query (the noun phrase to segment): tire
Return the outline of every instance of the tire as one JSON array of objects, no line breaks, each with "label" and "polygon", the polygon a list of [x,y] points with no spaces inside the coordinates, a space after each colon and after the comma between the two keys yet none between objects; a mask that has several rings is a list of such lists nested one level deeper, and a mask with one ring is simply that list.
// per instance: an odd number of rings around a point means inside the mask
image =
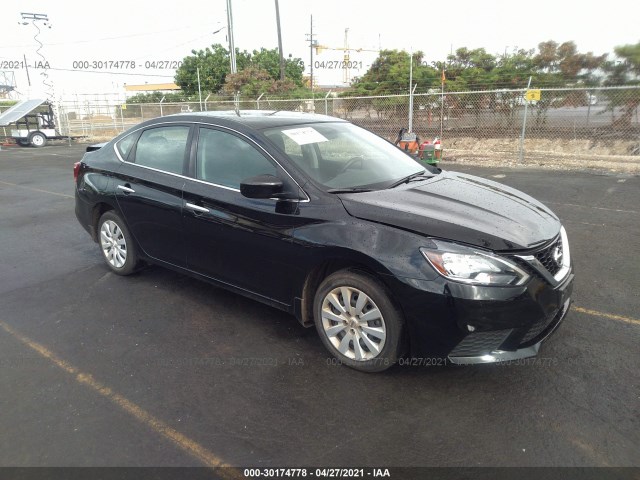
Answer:
[{"label": "tire", "polygon": [[16,142],[19,146],[24,147],[26,147],[30,145],[30,144],[29,140],[25,139],[17,139]]},{"label": "tire", "polygon": [[104,259],[110,269],[115,273],[123,276],[132,274],[136,271],[138,264],[138,256],[135,244],[123,220],[113,211],[106,211],[100,218],[98,225],[98,243]]},{"label": "tire", "polygon": [[42,133],[38,132],[35,132],[30,135],[29,140],[30,145],[36,148],[44,147],[46,145],[47,141],[47,137]]},{"label": "tire", "polygon": [[384,287],[373,277],[366,274],[350,270],[341,270],[327,277],[318,288],[314,300],[314,322],[322,342],[339,363],[364,372],[380,372],[392,366],[397,361],[400,354],[403,325],[402,315],[393,304]]}]

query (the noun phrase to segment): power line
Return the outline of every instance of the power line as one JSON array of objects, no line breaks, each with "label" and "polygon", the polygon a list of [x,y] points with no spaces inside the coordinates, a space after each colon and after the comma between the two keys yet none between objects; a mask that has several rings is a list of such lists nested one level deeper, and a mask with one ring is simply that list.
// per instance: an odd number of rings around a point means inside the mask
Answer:
[{"label": "power line", "polygon": [[[77,40],[61,42],[47,43],[46,46],[67,45],[72,45],[84,43],[91,43],[104,41],[138,37],[143,36],[154,35],[163,33],[167,33],[187,29],[193,30],[194,26],[188,26],[172,29],[153,32],[139,33],[127,35],[84,40]],[[14,48],[25,48],[33,46],[33,44],[26,45],[4,45],[0,47],[1,49]],[[200,28],[211,28],[207,25],[201,25]]]}]

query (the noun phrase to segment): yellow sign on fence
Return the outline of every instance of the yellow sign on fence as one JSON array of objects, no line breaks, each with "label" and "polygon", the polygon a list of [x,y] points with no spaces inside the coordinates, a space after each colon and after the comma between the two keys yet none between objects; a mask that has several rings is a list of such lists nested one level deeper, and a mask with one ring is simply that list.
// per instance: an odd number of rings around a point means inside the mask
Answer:
[{"label": "yellow sign on fence", "polygon": [[530,101],[539,101],[541,97],[541,90],[539,89],[531,89],[526,91],[525,96],[525,100]]}]

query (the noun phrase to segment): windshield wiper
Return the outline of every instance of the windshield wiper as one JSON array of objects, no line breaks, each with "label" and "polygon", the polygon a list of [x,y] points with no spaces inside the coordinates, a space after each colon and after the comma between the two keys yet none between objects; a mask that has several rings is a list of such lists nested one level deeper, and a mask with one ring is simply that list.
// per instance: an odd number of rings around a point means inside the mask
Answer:
[{"label": "windshield wiper", "polygon": [[425,176],[423,177],[429,178],[434,175],[429,175],[426,170],[422,170],[424,171],[414,173],[414,174],[409,175],[393,183],[389,186],[387,187],[388,189],[396,187],[402,184],[407,183],[416,178]]},{"label": "windshield wiper", "polygon": [[374,190],[369,188],[355,187],[351,187],[353,188],[336,188],[327,190],[328,193],[332,193],[336,194],[341,193],[357,193],[370,192]]}]

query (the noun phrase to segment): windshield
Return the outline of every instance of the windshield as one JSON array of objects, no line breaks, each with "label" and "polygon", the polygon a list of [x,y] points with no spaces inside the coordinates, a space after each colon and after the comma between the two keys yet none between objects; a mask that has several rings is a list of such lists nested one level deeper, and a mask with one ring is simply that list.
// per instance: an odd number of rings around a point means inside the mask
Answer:
[{"label": "windshield", "polygon": [[395,146],[374,134],[364,129],[349,123],[313,123],[309,124],[266,129],[264,133],[271,141],[281,148],[296,165],[317,183],[328,189],[377,188],[385,188],[403,178],[425,170],[425,168]]}]

